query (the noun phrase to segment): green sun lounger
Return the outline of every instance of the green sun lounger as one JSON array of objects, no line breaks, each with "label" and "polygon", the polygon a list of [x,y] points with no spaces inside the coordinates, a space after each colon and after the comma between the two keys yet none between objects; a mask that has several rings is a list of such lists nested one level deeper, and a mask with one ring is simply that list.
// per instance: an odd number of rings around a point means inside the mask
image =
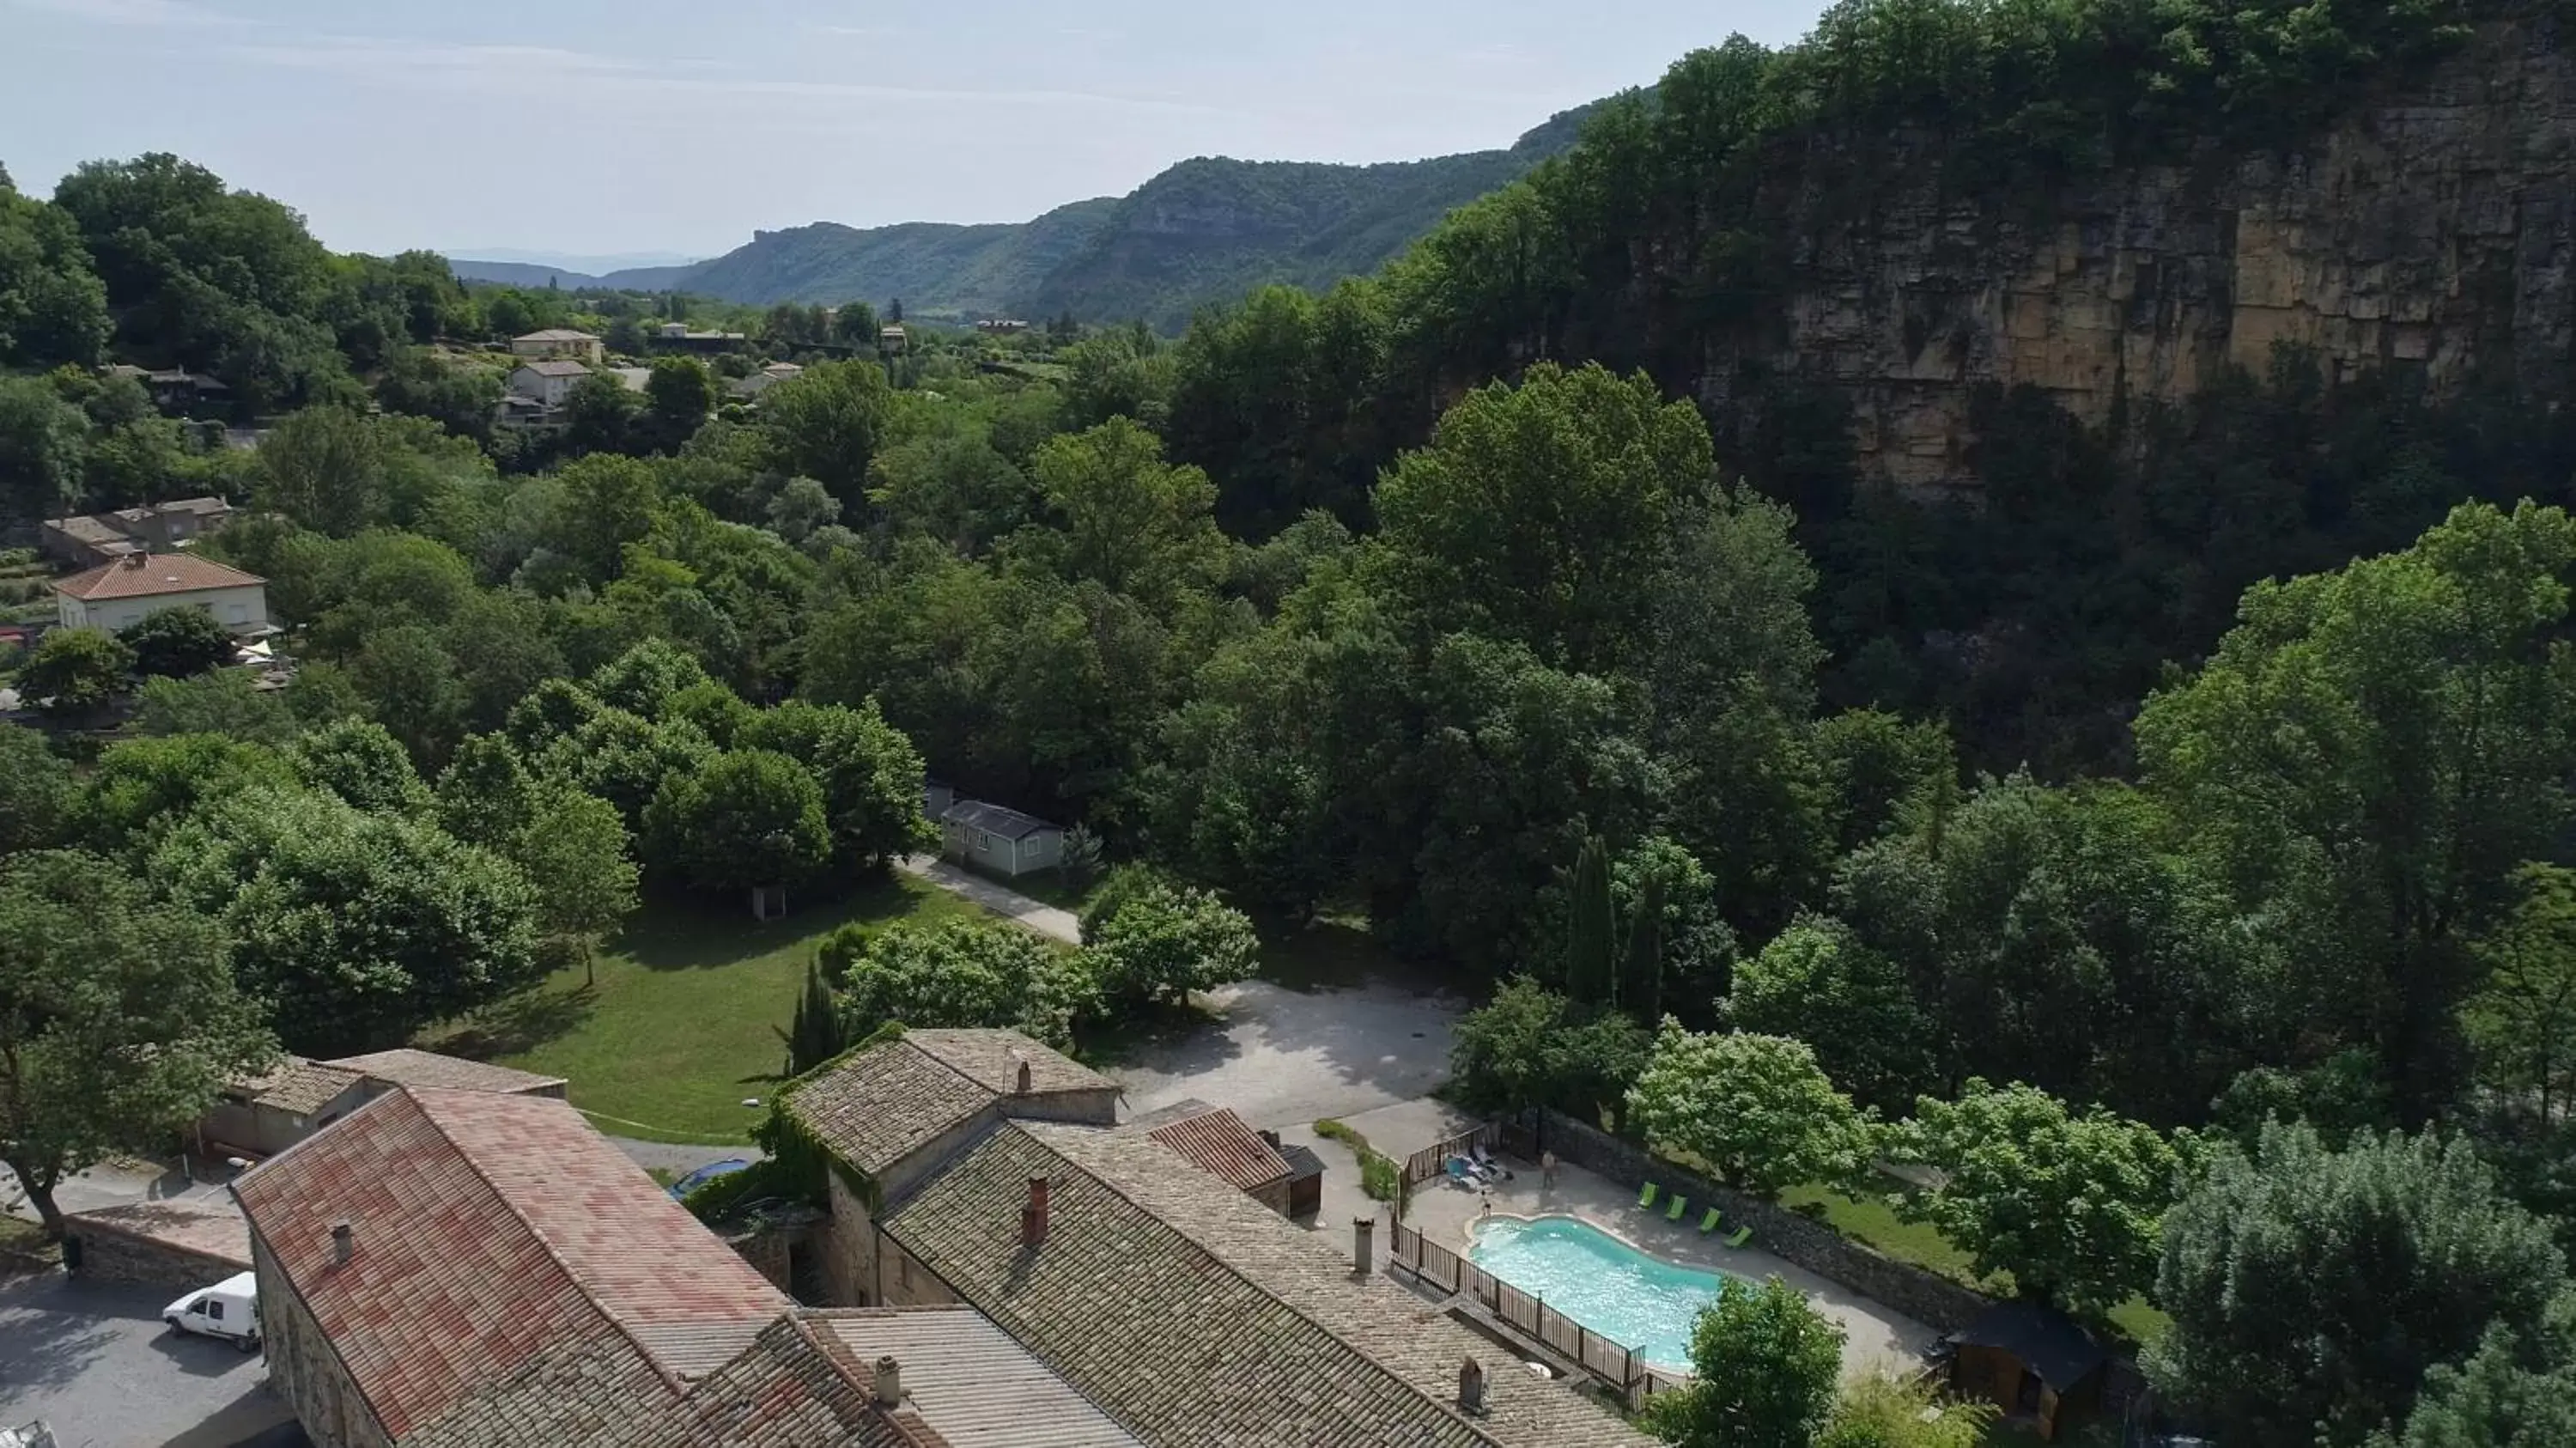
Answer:
[{"label": "green sun lounger", "polygon": [[1671,1198],[1669,1207],[1665,1214],[1666,1220],[1677,1222],[1681,1220],[1688,1207],[1687,1199],[1677,1194]]},{"label": "green sun lounger", "polygon": [[1723,1239],[1725,1245],[1731,1248],[1742,1248],[1750,1238],[1754,1229],[1749,1225],[1739,1227],[1731,1236]]},{"label": "green sun lounger", "polygon": [[1637,1204],[1642,1208],[1651,1208],[1654,1204],[1659,1189],[1657,1184],[1650,1182],[1645,1182]]},{"label": "green sun lounger", "polygon": [[1698,1229],[1700,1233],[1705,1234],[1711,1233],[1721,1219],[1721,1208],[1712,1207],[1707,1210],[1702,1219]]}]

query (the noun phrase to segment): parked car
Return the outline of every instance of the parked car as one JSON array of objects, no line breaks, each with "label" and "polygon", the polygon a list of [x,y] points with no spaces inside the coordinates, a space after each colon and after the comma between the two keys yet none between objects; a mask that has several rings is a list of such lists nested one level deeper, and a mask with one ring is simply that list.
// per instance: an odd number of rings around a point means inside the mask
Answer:
[{"label": "parked car", "polygon": [[212,1286],[179,1298],[164,1309],[163,1318],[171,1331],[198,1334],[230,1341],[245,1353],[256,1350],[261,1340],[255,1276],[245,1271]]},{"label": "parked car", "polygon": [[752,1164],[749,1160],[736,1158],[719,1161],[699,1168],[678,1179],[669,1188],[669,1195],[675,1200],[684,1200],[695,1189],[714,1179],[748,1169]]},{"label": "parked car", "polygon": [[57,1448],[57,1440],[46,1422],[40,1420],[15,1428],[0,1427],[0,1448]]}]

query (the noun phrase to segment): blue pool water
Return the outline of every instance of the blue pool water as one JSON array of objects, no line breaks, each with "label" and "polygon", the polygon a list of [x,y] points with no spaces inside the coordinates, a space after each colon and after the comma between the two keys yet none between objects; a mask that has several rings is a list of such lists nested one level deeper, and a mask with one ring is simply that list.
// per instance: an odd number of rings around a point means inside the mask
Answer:
[{"label": "blue pool water", "polygon": [[1687,1372],[1690,1334],[1699,1313],[1715,1299],[1723,1279],[1716,1273],[1683,1267],[1646,1255],[1581,1221],[1564,1217],[1488,1221],[1470,1246],[1469,1258],[1479,1267],[1593,1331],[1640,1352],[1648,1363]]}]

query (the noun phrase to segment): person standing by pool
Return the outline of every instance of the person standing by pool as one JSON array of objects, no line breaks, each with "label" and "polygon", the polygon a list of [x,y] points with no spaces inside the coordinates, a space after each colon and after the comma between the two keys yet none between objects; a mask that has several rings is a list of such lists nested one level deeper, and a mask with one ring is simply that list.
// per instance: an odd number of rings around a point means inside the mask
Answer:
[{"label": "person standing by pool", "polygon": [[1553,1191],[1555,1183],[1556,1159],[1551,1149],[1541,1151],[1542,1183],[1543,1190]]}]

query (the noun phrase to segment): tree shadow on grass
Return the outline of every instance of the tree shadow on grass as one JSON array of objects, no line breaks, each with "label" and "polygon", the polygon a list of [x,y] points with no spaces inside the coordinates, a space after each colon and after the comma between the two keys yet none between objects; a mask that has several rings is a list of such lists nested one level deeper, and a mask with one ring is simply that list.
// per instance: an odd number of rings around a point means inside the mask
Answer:
[{"label": "tree shadow on grass", "polygon": [[575,1031],[586,1023],[597,1007],[597,992],[583,985],[561,990],[540,987],[499,1002],[463,1022],[435,1044],[440,1051],[474,1060],[485,1061],[525,1054]]},{"label": "tree shadow on grass", "polygon": [[701,898],[683,902],[657,902],[629,920],[615,948],[645,971],[724,969],[821,935],[848,923],[867,925],[900,919],[915,912],[916,897],[891,878],[865,880],[836,895],[813,892],[791,897],[791,913],[766,923],[754,919],[740,903]]},{"label": "tree shadow on grass", "polygon": [[1088,1024],[1079,1030],[1078,1058],[1095,1069],[1121,1066],[1147,1054],[1190,1060],[1196,1069],[1207,1069],[1241,1053],[1241,1047],[1223,1032],[1224,1017],[1194,1000],[1186,1003],[1158,1002],[1128,1007],[1115,1019]]}]

